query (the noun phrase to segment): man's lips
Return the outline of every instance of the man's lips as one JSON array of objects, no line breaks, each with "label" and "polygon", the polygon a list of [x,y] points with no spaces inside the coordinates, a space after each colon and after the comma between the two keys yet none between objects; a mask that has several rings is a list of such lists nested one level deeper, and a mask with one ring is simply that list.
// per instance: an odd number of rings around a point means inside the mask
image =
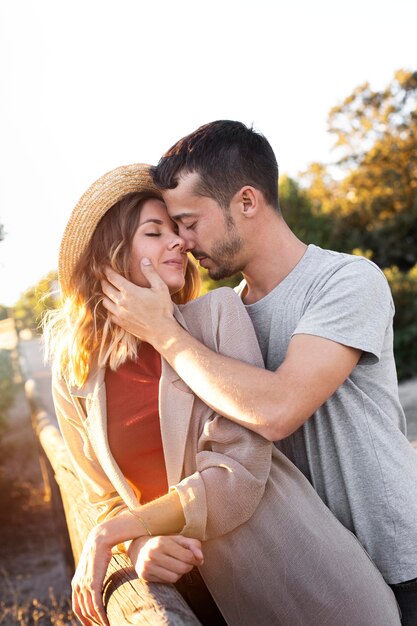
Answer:
[{"label": "man's lips", "polygon": [[202,252],[192,251],[192,256],[193,254],[194,258],[200,262],[203,260],[210,258],[206,254]]},{"label": "man's lips", "polygon": [[198,257],[197,259],[202,267],[206,268],[206,266],[210,259],[208,258],[210,257],[201,256],[203,257]]}]

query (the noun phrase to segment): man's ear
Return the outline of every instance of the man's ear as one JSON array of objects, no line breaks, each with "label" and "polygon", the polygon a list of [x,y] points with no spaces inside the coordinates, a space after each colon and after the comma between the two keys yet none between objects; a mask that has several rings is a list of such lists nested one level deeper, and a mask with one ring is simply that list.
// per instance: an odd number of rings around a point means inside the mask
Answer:
[{"label": "man's ear", "polygon": [[247,218],[252,218],[257,212],[259,208],[260,200],[259,194],[261,193],[260,191],[251,186],[246,186],[241,188],[237,195],[237,200],[240,206],[240,210],[243,216]]}]

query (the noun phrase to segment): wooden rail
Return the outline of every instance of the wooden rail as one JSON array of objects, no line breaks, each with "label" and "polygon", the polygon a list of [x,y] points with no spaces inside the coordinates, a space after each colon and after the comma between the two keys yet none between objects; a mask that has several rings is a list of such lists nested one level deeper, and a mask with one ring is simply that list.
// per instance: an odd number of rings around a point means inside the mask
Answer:
[{"label": "wooden rail", "polygon": [[[47,495],[52,501],[69,570],[73,570],[78,560],[85,540],[94,523],[95,515],[92,508],[85,499],[81,485],[72,467],[56,420],[45,411],[34,380],[30,379],[25,382],[25,391],[31,408],[32,422],[40,447],[41,464]],[[103,598],[109,621],[111,626],[140,625],[165,626],[198,626],[200,623],[174,586],[168,584],[148,583],[139,579],[127,556],[122,554],[115,554],[111,560],[103,588]]]}]

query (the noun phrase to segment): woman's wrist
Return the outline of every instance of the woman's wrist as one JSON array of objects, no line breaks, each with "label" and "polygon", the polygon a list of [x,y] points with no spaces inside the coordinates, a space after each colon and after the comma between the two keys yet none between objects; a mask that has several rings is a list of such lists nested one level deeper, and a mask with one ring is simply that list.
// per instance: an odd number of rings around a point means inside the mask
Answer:
[{"label": "woman's wrist", "polygon": [[94,535],[94,539],[97,545],[104,548],[109,548],[140,537],[149,536],[144,525],[136,516],[129,512],[102,522],[93,529]]}]

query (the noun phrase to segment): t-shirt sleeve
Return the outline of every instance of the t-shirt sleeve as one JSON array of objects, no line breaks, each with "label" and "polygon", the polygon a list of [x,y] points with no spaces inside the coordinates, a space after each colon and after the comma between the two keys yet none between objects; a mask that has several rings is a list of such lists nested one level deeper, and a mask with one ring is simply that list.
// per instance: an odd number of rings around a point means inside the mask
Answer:
[{"label": "t-shirt sleeve", "polygon": [[306,334],[320,336],[363,351],[360,363],[376,363],[380,358],[387,329],[392,322],[394,307],[388,282],[382,272],[366,259],[358,259],[344,266],[332,274],[328,280],[318,287],[310,301],[293,334]]}]

